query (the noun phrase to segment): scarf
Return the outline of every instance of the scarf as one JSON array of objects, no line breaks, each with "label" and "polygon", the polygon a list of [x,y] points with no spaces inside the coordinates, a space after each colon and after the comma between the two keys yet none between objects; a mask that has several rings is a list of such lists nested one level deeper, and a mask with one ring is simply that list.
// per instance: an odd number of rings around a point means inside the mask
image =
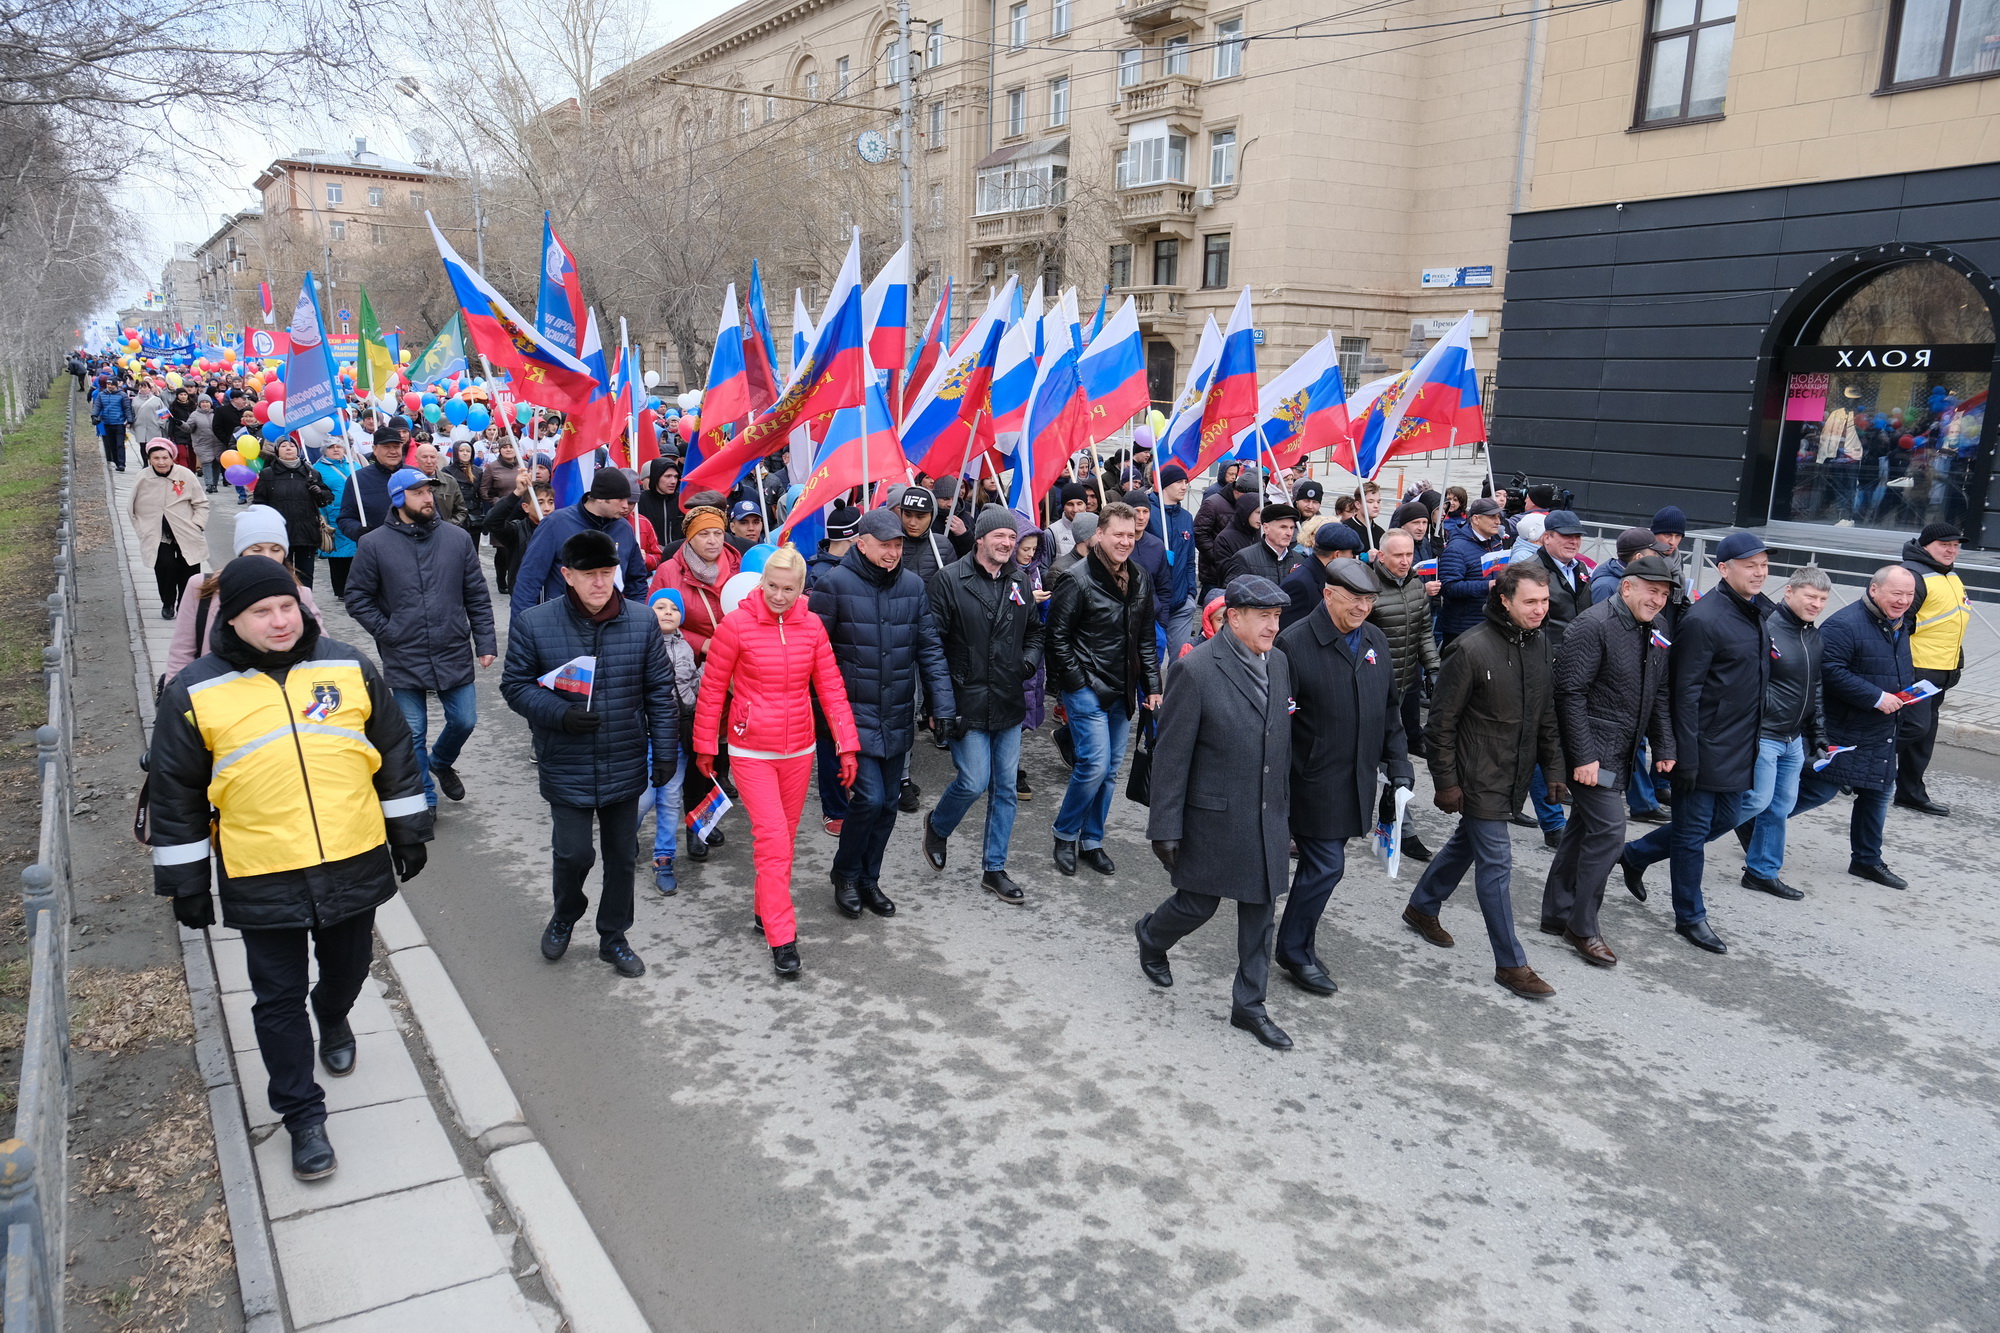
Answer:
[{"label": "scarf", "polygon": [[280,674],[292,666],[312,656],[317,646],[321,633],[318,621],[301,606],[303,628],[299,637],[290,648],[281,651],[269,652],[254,648],[240,637],[228,621],[219,622],[213,631],[216,652],[239,670],[255,669]]},{"label": "scarf", "polygon": [[689,543],[684,543],[680,549],[681,557],[692,575],[703,584],[714,586],[719,574],[719,562],[704,561]]},{"label": "scarf", "polygon": [[618,618],[624,608],[622,595],[616,588],[599,611],[593,612],[586,608],[572,587],[566,587],[565,596],[571,608],[578,616],[595,625],[602,625]]}]

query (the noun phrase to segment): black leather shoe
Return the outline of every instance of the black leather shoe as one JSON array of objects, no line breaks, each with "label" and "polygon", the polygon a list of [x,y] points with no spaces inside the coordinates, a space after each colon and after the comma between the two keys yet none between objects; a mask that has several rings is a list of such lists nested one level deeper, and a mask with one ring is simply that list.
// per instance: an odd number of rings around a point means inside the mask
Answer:
[{"label": "black leather shoe", "polygon": [[687,838],[687,853],[690,858],[697,861],[705,861],[709,854],[709,846],[698,833],[690,829]]},{"label": "black leather shoe", "polygon": [[1667,810],[1657,806],[1629,813],[1629,819],[1633,821],[1659,825],[1671,823],[1671,813]]},{"label": "black leather shoe", "polygon": [[861,899],[857,882],[842,879],[837,876],[831,876],[834,892],[834,902],[840,913],[850,919],[858,919],[861,914]]},{"label": "black leather shoe", "polygon": [[1517,812],[1510,816],[1509,822],[1515,826],[1534,829],[1539,829],[1539,822],[1535,817],[1524,812]]},{"label": "black leather shoe", "polygon": [[1428,863],[1433,857],[1432,851],[1426,847],[1419,837],[1412,832],[1406,831],[1403,835],[1400,853],[1402,857],[1418,862]]},{"label": "black leather shoe", "polygon": [[356,1040],[348,1020],[342,1019],[339,1024],[321,1027],[319,1047],[320,1060],[329,1074],[336,1077],[345,1077],[353,1072],[356,1062]]},{"label": "black leather shoe", "polygon": [[1150,913],[1135,923],[1134,931],[1138,944],[1140,965],[1143,973],[1154,985],[1169,989],[1173,984],[1167,953],[1148,944],[1144,931],[1151,918]]},{"label": "black leather shoe", "polygon": [[1561,831],[1545,832],[1543,836],[1546,847],[1553,850],[1559,847],[1562,837]]},{"label": "black leather shoe", "polygon": [[771,949],[775,971],[782,977],[796,977],[801,970],[802,964],[794,941]]},{"label": "black leather shoe", "polygon": [[1743,873],[1741,881],[1743,887],[1775,896],[1787,900],[1801,900],[1804,896],[1803,892],[1775,878],[1767,879],[1746,869]]},{"label": "black leather shoe", "polygon": [[291,1129],[292,1147],[292,1166],[295,1177],[301,1180],[318,1180],[333,1174],[337,1166],[337,1159],[322,1122]]},{"label": "black leather shoe", "polygon": [[921,790],[914,782],[904,779],[899,787],[898,809],[904,813],[916,813],[920,807],[921,799]]},{"label": "black leather shoe", "polygon": [[1084,850],[1078,853],[1078,861],[1100,874],[1108,876],[1114,874],[1116,869],[1114,862],[1102,848]]},{"label": "black leather shoe", "polygon": [[563,957],[570,944],[574,923],[552,918],[545,929],[541,941],[541,951],[545,959],[553,962]]},{"label": "black leather shoe", "polygon": [[1948,806],[1925,797],[1917,798],[1906,798],[1899,796],[1893,801],[1896,806],[1939,817],[1948,817],[1951,811]]},{"label": "black leather shoe", "polygon": [[1266,1047],[1276,1050],[1289,1050],[1294,1046],[1291,1038],[1266,1015],[1253,1015],[1235,1010],[1230,1017],[1231,1026],[1251,1033]]},{"label": "black leather shoe", "polygon": [[630,947],[623,936],[600,942],[600,959],[611,964],[622,977],[633,978],[644,975],[646,968],[643,962]]},{"label": "black leather shoe", "polygon": [[930,817],[926,816],[923,822],[923,852],[930,865],[936,870],[942,871],[947,867],[948,843],[946,838],[936,833],[931,823]]},{"label": "black leather shoe", "polygon": [[162,603],[161,619],[171,621],[176,618],[176,607],[171,603]]},{"label": "black leather shoe", "polygon": [[[708,835],[707,842],[710,847],[719,847],[725,845],[725,832],[718,826]],[[731,800],[736,800],[732,793]]]},{"label": "black leather shoe", "polygon": [[1885,865],[1864,863],[1852,860],[1848,869],[1850,875],[1898,890],[1907,890],[1907,881],[1890,871]]},{"label": "black leather shoe", "polygon": [[1066,876],[1074,876],[1077,870],[1078,854],[1076,841],[1057,838],[1054,842],[1054,862],[1059,872]]},{"label": "black leather shoe", "polygon": [[1022,905],[1025,900],[1024,891],[1003,871],[986,871],[982,877],[982,887],[996,895],[1001,901],[1013,905]]},{"label": "black leather shoe", "polygon": [[880,917],[886,918],[894,915],[896,911],[895,904],[880,889],[877,883],[863,881],[857,887],[861,903],[868,911]]},{"label": "black leather shoe", "polygon": [[431,774],[437,787],[444,796],[454,801],[462,801],[465,796],[465,787],[452,766],[432,764]]},{"label": "black leather shoe", "polygon": [[1280,964],[1291,981],[1299,988],[1318,995],[1329,995],[1337,993],[1337,985],[1318,963],[1308,963],[1301,965]]},{"label": "black leather shoe", "polygon": [[1709,927],[1705,919],[1691,924],[1675,924],[1676,931],[1698,947],[1716,954],[1726,954],[1728,945]]},{"label": "black leather shoe", "polygon": [[1648,892],[1644,882],[1644,868],[1635,865],[1622,853],[1617,863],[1623,873],[1627,889],[1637,900],[1643,903],[1647,900]]}]

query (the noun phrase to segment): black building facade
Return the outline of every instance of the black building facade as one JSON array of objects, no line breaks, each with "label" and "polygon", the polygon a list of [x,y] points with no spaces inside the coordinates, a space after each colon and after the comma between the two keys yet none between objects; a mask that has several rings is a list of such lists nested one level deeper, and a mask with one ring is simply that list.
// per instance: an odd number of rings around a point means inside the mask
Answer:
[{"label": "black building facade", "polygon": [[1491,447],[1495,473],[1570,485],[1586,518],[1642,521],[1664,504],[1680,504],[1694,525],[1762,527],[1774,521],[1909,532],[1936,518],[1961,524],[1971,545],[2000,546],[1992,463],[1994,423],[1986,408],[1996,370],[1994,329],[2000,317],[2000,163],[1965,168],[1517,214],[1513,221]]}]

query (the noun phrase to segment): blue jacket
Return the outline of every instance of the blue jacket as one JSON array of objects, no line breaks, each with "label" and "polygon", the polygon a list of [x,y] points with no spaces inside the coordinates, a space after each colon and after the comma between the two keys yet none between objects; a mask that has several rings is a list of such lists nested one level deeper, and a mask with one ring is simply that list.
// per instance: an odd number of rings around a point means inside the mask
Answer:
[{"label": "blue jacket", "polygon": [[385,469],[371,458],[365,466],[358,466],[342,487],[337,529],[352,541],[358,542],[362,536],[380,527],[387,521],[390,509],[388,480],[396,469]]},{"label": "blue jacket", "polygon": [[1439,560],[1439,577],[1441,588],[1440,632],[1448,637],[1465,632],[1484,622],[1487,592],[1492,580],[1481,573],[1481,560],[1488,552],[1501,549],[1506,545],[1504,530],[1492,539],[1483,542],[1468,525],[1448,542]]},{"label": "blue jacket", "polygon": [[[671,770],[678,758],[679,716],[672,659],[654,616],[642,602],[626,599],[617,617],[599,626],[585,618],[566,595],[518,613],[511,623],[500,689],[507,704],[530,721],[541,795],[552,804],[592,808],[636,797],[650,783],[649,738],[654,764]],[[597,658],[589,707],[604,717],[594,732],[575,734],[561,731],[561,722],[578,696],[540,686],[538,677],[583,654]]]},{"label": "blue jacket", "polygon": [[823,573],[810,591],[810,608],[824,624],[847,691],[863,753],[878,759],[901,755],[914,744],[917,672],[922,672],[932,715],[942,718],[958,716],[947,663],[931,614],[924,580],[906,569],[884,570],[863,558],[858,549],[850,549],[837,566]]},{"label": "blue jacket", "polygon": [[100,423],[106,425],[120,425],[127,424],[131,416],[129,396],[115,385],[98,393],[95,397],[94,410]]},{"label": "blue jacket", "polygon": [[562,546],[572,535],[590,528],[608,533],[615,541],[624,569],[623,595],[642,605],[651,575],[630,519],[607,518],[589,513],[582,502],[553,511],[536,527],[518,566],[511,596],[511,612],[516,618],[540,603],[563,599],[566,589],[559,558]]},{"label": "blue jacket", "polygon": [[1886,790],[1896,786],[1898,714],[1884,714],[1875,709],[1882,693],[1896,693],[1915,683],[1908,631],[1900,626],[1891,628],[1867,595],[1827,617],[1819,635],[1824,652],[1822,680],[1828,744],[1856,748],[1838,756],[1817,776],[1850,788]]},{"label": "blue jacket", "polygon": [[1162,541],[1172,561],[1165,566],[1166,576],[1154,578],[1156,600],[1161,609],[1160,618],[1163,624],[1171,611],[1187,604],[1195,596],[1196,570],[1193,517],[1183,505],[1166,504],[1154,509],[1149,516],[1148,533]]},{"label": "blue jacket", "polygon": [[322,553],[328,558],[354,557],[357,549],[356,541],[341,530],[338,522],[349,477],[345,464],[323,459],[314,464],[315,469],[337,498],[320,510],[320,514],[335,531],[333,550]]}]

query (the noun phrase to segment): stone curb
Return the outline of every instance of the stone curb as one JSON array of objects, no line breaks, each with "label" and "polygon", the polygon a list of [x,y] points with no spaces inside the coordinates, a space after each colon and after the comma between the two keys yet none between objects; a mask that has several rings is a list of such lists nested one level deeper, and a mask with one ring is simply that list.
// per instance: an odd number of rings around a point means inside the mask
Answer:
[{"label": "stone curb", "polygon": [[532,1142],[499,1149],[487,1159],[488,1173],[514,1215],[542,1267],[544,1280],[567,1316],[573,1333],[644,1333],[650,1328],[543,1145]]},{"label": "stone curb", "polygon": [[389,961],[435,1063],[452,1112],[466,1135],[475,1141],[499,1127],[524,1123],[523,1113],[502,1070],[444,968],[428,945],[416,945],[389,953]]}]

